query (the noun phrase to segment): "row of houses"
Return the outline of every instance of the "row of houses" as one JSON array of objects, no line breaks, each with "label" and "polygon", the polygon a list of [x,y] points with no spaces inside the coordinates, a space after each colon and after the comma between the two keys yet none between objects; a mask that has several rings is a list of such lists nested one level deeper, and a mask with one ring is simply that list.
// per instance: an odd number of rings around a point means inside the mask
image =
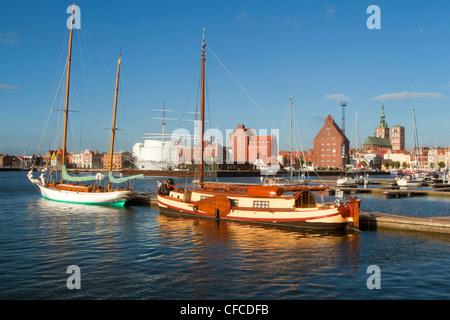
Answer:
[{"label": "row of houses", "polygon": [[[18,168],[27,169],[34,165],[38,167],[42,166],[53,167],[60,167],[62,162],[62,151],[60,147],[58,150],[49,150],[43,155],[12,156],[5,154],[0,154],[0,168]],[[67,166],[71,168],[82,169],[109,169],[110,154],[105,152],[100,154],[98,151],[92,151],[87,149],[79,152],[68,152],[66,160]],[[113,169],[131,168],[132,162],[132,153],[125,151],[121,151],[113,154]]]},{"label": "row of houses", "polygon": [[[77,152],[68,152],[66,162],[71,168],[86,169],[105,169],[109,168],[110,160],[110,153],[94,151],[87,149],[86,150]],[[113,160],[112,165],[113,169],[131,168],[131,161],[132,153],[125,151],[121,151],[113,154]],[[52,166],[58,166],[62,161],[62,151],[60,147],[58,150],[48,150],[46,154],[42,157],[43,165]]]}]

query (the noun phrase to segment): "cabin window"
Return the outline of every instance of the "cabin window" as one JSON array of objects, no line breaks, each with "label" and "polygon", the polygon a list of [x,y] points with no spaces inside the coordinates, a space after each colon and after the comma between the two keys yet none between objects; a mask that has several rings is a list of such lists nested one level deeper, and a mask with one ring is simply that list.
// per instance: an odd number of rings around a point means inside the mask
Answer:
[{"label": "cabin window", "polygon": [[302,192],[302,194],[296,199],[295,203],[295,207],[300,208],[311,208],[315,207],[316,200],[314,195],[308,192]]},{"label": "cabin window", "polygon": [[234,199],[229,199],[231,207],[238,207],[238,201],[240,200]]},{"label": "cabin window", "polygon": [[201,196],[200,199],[202,200],[208,198],[207,196]]},{"label": "cabin window", "polygon": [[253,207],[256,208],[269,208],[269,201],[254,201],[253,203]]}]

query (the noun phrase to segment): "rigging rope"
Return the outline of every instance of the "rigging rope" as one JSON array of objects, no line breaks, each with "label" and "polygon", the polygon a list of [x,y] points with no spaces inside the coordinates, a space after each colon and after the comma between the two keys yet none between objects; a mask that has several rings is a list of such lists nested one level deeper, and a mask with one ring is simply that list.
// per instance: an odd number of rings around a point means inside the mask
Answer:
[{"label": "rigging rope", "polygon": [[[225,66],[220,60],[214,53],[209,46],[206,46],[211,53],[219,63],[242,90],[251,100],[265,117],[272,125],[275,128],[279,130],[279,129],[272,120],[262,109],[251,96],[243,87],[237,80],[233,75]],[[280,129],[279,133],[280,132],[283,138],[287,140],[287,139],[283,132]]]},{"label": "rigging rope", "polygon": [[276,128],[278,127],[273,123],[273,122],[266,114],[256,102],[250,95],[237,80],[233,75],[225,66],[220,60],[214,53],[208,45],[207,47],[208,49],[211,53],[221,65],[230,76],[236,83],[252,101],[258,108],[261,112],[272,125]]},{"label": "rigging rope", "polygon": [[[48,124],[49,120],[51,117],[53,105],[55,103],[56,97],[61,85],[64,75],[61,76],[55,95],[52,102],[52,97],[54,93],[55,84],[61,63],[62,58],[66,44],[66,41],[68,37],[68,30],[67,28],[62,46],[58,63],[57,69],[55,73],[54,79],[50,93],[46,112],[44,115],[43,122],[39,136],[38,142],[37,144],[35,153],[38,154],[43,141]],[[67,60],[66,63],[67,65]]]}]

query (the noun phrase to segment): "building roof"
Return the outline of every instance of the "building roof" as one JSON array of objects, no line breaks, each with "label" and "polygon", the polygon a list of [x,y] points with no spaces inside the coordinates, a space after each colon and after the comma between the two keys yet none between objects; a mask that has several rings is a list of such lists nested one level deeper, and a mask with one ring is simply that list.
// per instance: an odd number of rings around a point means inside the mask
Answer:
[{"label": "building roof", "polygon": [[314,139],[315,141],[324,129],[329,125],[331,125],[338,134],[343,137],[344,141],[348,141],[347,137],[345,135],[340,128],[335,122],[332,116],[330,115],[329,114],[325,120],[325,124],[324,125]]},{"label": "building roof", "polygon": [[364,143],[364,145],[374,145],[384,147],[391,147],[391,144],[389,139],[385,138],[371,137],[369,136]]}]

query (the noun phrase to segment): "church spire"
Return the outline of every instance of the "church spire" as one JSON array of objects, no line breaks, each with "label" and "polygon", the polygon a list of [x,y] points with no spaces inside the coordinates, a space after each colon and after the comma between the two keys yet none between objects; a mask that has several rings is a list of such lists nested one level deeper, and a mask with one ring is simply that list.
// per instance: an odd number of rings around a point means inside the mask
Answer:
[{"label": "church spire", "polygon": [[382,108],[381,112],[380,121],[378,125],[378,128],[388,128],[388,124],[386,123],[385,119],[384,104],[382,104]]}]

